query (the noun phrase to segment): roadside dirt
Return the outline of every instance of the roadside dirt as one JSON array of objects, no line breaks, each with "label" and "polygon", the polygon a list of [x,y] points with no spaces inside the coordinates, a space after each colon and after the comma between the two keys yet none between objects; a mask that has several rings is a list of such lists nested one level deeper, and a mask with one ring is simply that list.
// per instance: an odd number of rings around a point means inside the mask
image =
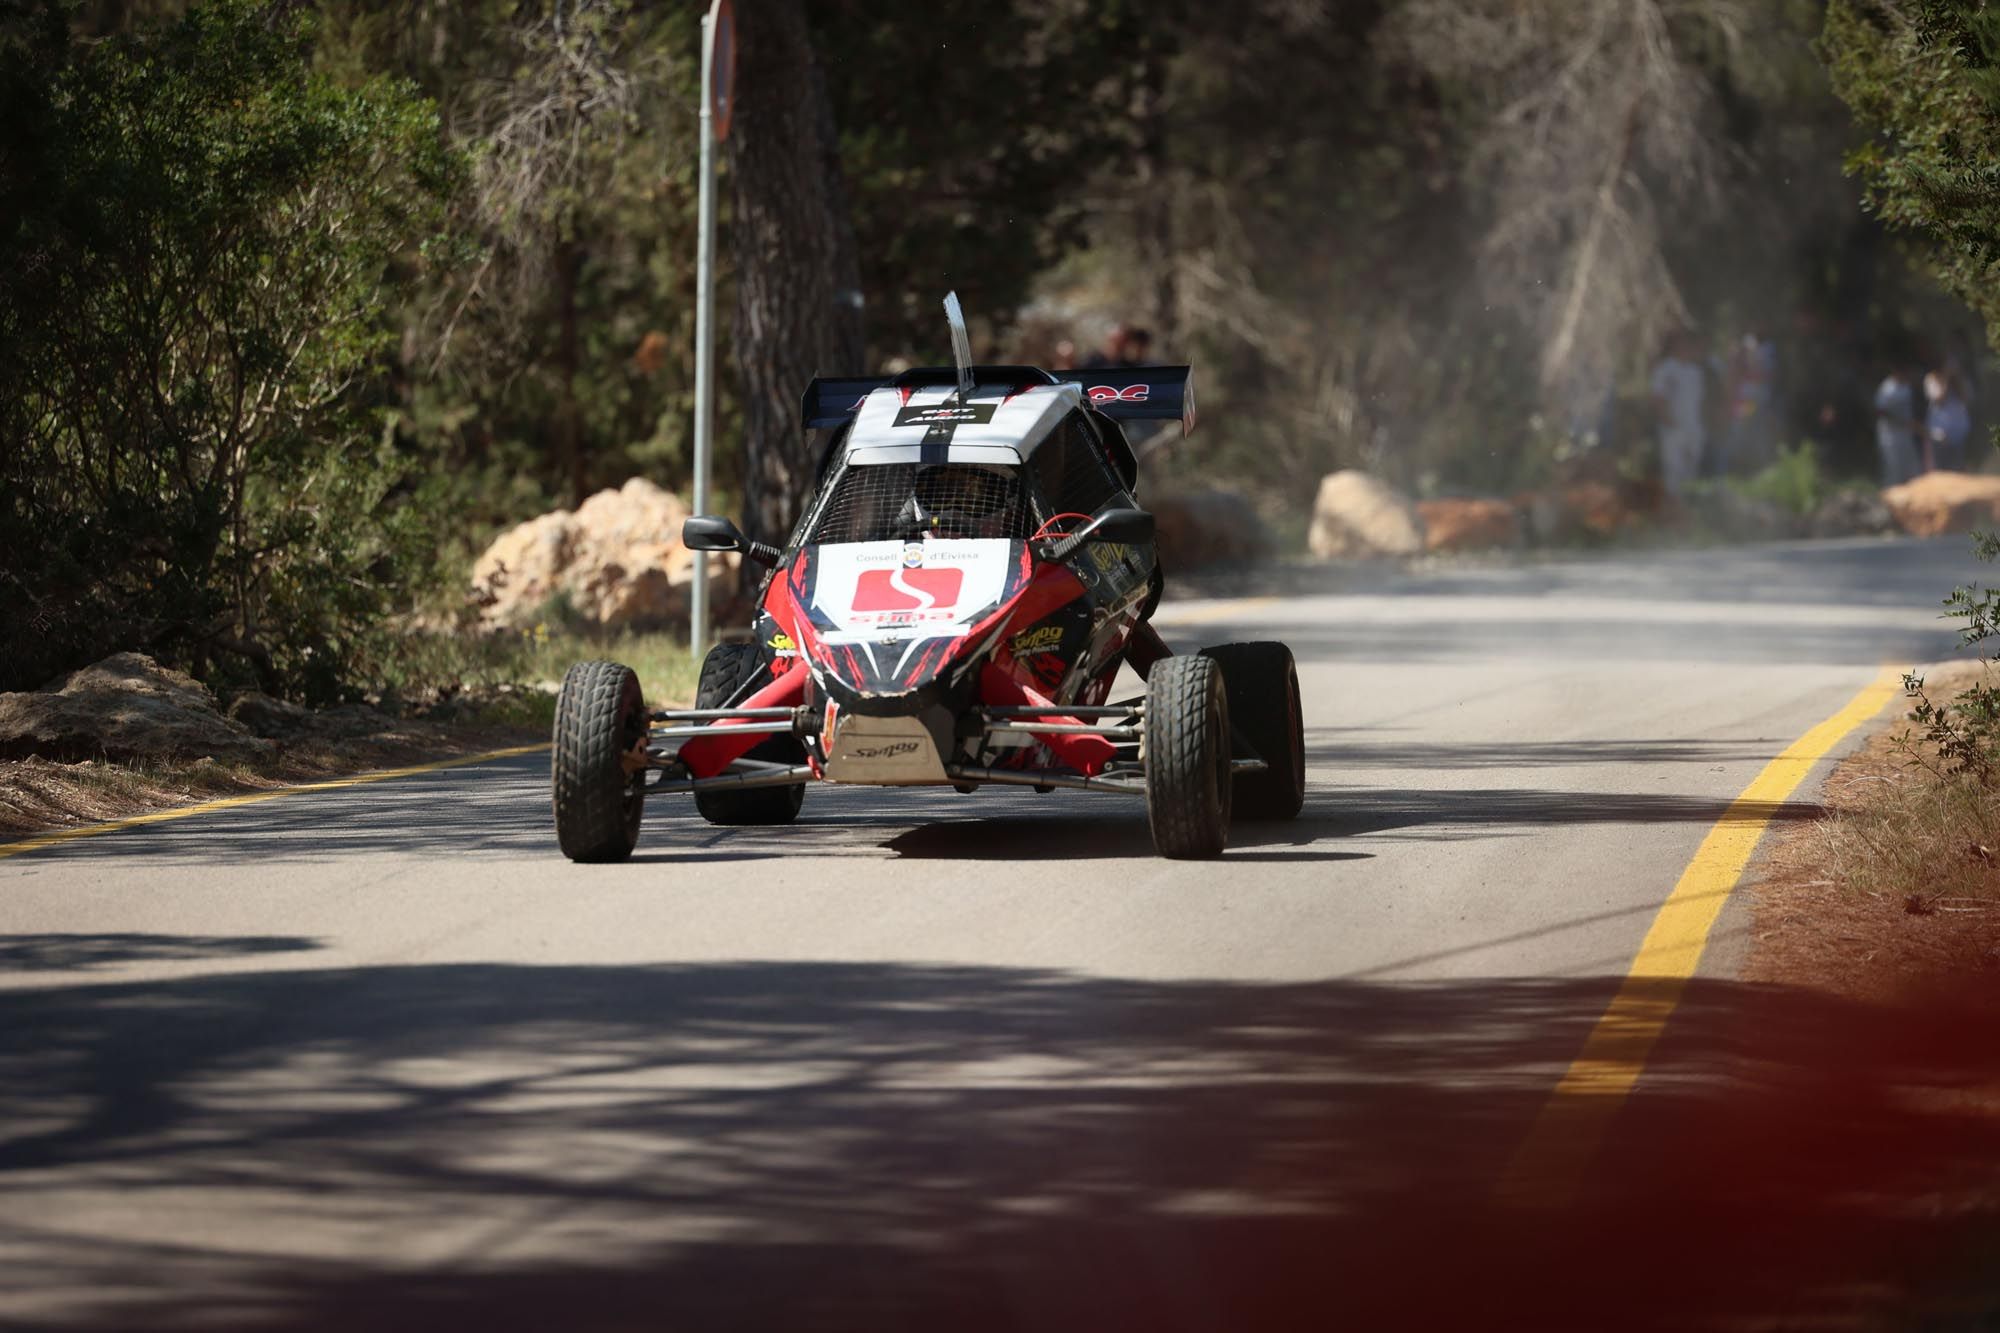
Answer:
[{"label": "roadside dirt", "polygon": [[[1829,776],[1821,799],[1823,818],[1792,823],[1777,836],[1754,888],[1753,942],[1743,980],[1807,986],[1856,999],[1896,1002],[1937,989],[1989,981],[2000,986],[2000,850],[1942,810],[1927,821],[1887,822],[1884,811],[1933,782],[1898,746],[1913,730],[1901,708]],[[1957,666],[1933,673],[1928,682],[1933,698],[1948,698],[1973,680],[1977,667]],[[1860,864],[1890,834],[1899,835],[1896,853],[1913,861],[1909,867]]]},{"label": "roadside dirt", "polygon": [[0,761],[0,841],[51,829],[76,826],[250,792],[477,753],[546,740],[547,727],[495,721],[393,719],[373,733],[356,737],[306,739],[285,745],[275,757],[252,764],[222,764],[213,760],[109,762],[101,760],[60,762],[39,758]]},{"label": "roadside dirt", "polygon": [[[1741,979],[1765,993],[1773,1009],[1805,996],[1847,1002],[1851,1018],[1844,1033],[1824,1034],[1848,1077],[1826,1079],[1849,1090],[1808,1109],[1808,1120],[1773,1133],[1771,1144],[1817,1135],[1837,1136],[1868,1162],[1876,1187],[1842,1200],[1849,1230],[1899,1238],[1870,1248],[1849,1279],[1873,1289],[1872,1314],[1853,1323],[1856,1328],[1992,1329],[2000,1319],[2000,1165],[1989,1153],[2000,1130],[2000,853],[1966,816],[1925,800],[1935,783],[1897,742],[1912,731],[1900,709],[1826,781],[1821,819],[1796,822],[1778,835],[1751,890],[1752,943]],[[1971,681],[1978,667],[1954,667],[1931,674],[1931,698],[1944,700]],[[1799,1077],[1776,1061],[1743,1075],[1748,1082]],[[1922,1143],[1901,1137],[1913,1123],[1932,1127]],[[1763,1160],[1753,1170],[1776,1173],[1784,1164]],[[1851,1154],[1839,1171],[1863,1171]]]}]

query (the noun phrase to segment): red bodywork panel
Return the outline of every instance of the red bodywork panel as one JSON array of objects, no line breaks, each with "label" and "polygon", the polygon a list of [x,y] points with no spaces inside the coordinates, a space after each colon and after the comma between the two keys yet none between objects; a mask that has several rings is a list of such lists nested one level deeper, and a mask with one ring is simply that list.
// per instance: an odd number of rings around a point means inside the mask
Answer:
[{"label": "red bodywork panel", "polygon": [[[1035,734],[1068,766],[1085,775],[1097,775],[1116,754],[1111,742],[1100,737],[1072,734]],[[981,672],[980,687],[983,702],[992,706],[1059,707],[997,661],[988,663]],[[1080,725],[1080,719],[1063,716],[1053,716],[1044,720],[1053,725]]]},{"label": "red bodywork panel", "polygon": [[[681,760],[695,778],[715,776],[727,770],[728,766],[769,737],[770,733],[742,733],[743,724],[725,720],[709,724],[709,733],[684,742],[679,752]],[[746,708],[796,707],[803,702],[807,674],[798,658],[793,658],[791,668],[762,687],[740,705]]]},{"label": "red bodywork panel", "polygon": [[[780,660],[783,670],[739,705],[746,708],[796,707],[804,703],[808,660],[822,660],[836,649],[825,645],[801,601],[804,561],[802,556],[768,588],[764,609],[792,640],[799,656]],[[1069,568],[1052,563],[1036,569],[1025,586],[960,638],[926,649],[914,665],[917,672],[941,670],[927,661],[934,651],[951,658],[989,642],[997,627],[1003,638],[1015,629],[1025,629],[1084,595],[1084,586]],[[768,737],[769,733],[740,734],[741,723],[721,721],[682,745],[678,755],[693,777],[716,777]],[[1060,707],[1042,693],[1027,666],[1015,660],[1003,645],[979,672],[977,703],[1007,707]],[[1083,734],[1035,734],[1069,768],[1087,775],[1099,774],[1117,751],[1108,740]],[[1139,625],[1130,645],[1145,660],[1136,666],[1142,673],[1166,649],[1149,627]],[[1079,719],[1056,715],[1048,720],[1054,725],[1079,725]]]}]

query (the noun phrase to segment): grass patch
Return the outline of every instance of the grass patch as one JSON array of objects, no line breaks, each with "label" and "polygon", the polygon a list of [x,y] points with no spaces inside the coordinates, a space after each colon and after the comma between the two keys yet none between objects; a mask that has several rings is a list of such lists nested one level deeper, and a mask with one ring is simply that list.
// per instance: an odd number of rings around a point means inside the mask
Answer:
[{"label": "grass patch", "polygon": [[1896,763],[1902,756],[1891,749],[1888,764],[1871,766],[1872,771],[1850,775],[1848,798],[1814,831],[1818,857],[1827,874],[1851,890],[1900,901],[1911,913],[1922,915],[1945,903],[1990,903],[2000,907],[2000,818],[1996,818],[1994,794],[1964,776],[1939,777],[1922,769]]},{"label": "grass patch", "polygon": [[[1945,903],[1990,903],[2000,908],[2000,797],[1984,772],[1952,763],[1947,752],[1912,717],[1877,737],[1829,779],[1826,795],[1827,815],[1811,828],[1801,847],[1822,874],[1851,891],[1899,902],[1914,915],[1923,915]],[[1990,663],[1961,663],[1930,674],[1927,690],[1940,698],[1965,699],[1987,684],[1994,669]]]},{"label": "grass patch", "polygon": [[635,669],[649,703],[686,703],[694,696],[698,667],[681,635],[665,633],[588,633],[544,624],[529,629],[476,635],[416,634],[403,643],[395,660],[384,667],[383,695],[392,699],[429,702],[462,697],[476,701],[484,718],[498,725],[547,727],[552,722],[555,690],[571,664],[598,658],[620,662]]},{"label": "grass patch", "polygon": [[1809,517],[1835,489],[1822,467],[1816,446],[1808,441],[1792,446],[1779,446],[1776,458],[1757,473],[1748,477],[1727,479],[1725,483],[1741,495],[1770,504],[1796,517]]}]

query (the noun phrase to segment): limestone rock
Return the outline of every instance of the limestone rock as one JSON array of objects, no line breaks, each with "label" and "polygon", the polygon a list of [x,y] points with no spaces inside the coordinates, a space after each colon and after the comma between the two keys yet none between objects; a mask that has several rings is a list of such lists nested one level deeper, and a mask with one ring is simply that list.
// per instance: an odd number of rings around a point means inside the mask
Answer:
[{"label": "limestone rock", "polygon": [[[558,510],[524,523],[500,535],[474,565],[472,582],[483,622],[494,627],[527,627],[542,617],[549,602],[561,593],[578,621],[592,627],[651,629],[686,623],[695,555],[680,545],[680,530],[689,510],[678,497],[643,478],[633,478],[620,488],[591,495],[576,511]],[[709,573],[718,603],[724,601],[735,583],[736,555],[710,555]]]},{"label": "limestone rock", "polygon": [[1423,525],[1426,549],[1436,553],[1518,547],[1522,538],[1522,520],[1519,511],[1508,501],[1496,499],[1439,499],[1417,502],[1415,507]]},{"label": "limestone rock", "polygon": [[476,561],[471,575],[476,596],[482,601],[485,618],[495,623],[512,623],[542,606],[556,593],[576,547],[570,510],[557,510],[520,524],[500,535]]},{"label": "limestone rock", "polygon": [[1542,545],[1600,541],[1659,512],[1662,499],[1656,494],[1591,478],[1515,497],[1515,503],[1533,540]]},{"label": "limestone rock", "polygon": [[38,691],[0,694],[0,757],[40,756],[59,760],[211,757],[231,761],[251,760],[272,752],[272,744],[220,714],[207,690],[189,676],[164,668],[140,653],[120,653],[78,670]]},{"label": "limestone rock", "polygon": [[1416,554],[1424,549],[1423,523],[1409,500],[1371,475],[1352,469],[1329,474],[1320,482],[1308,535],[1308,546],[1314,555],[1326,558],[1396,556]]},{"label": "limestone rock", "polygon": [[1937,470],[1882,492],[1882,499],[1902,530],[1916,536],[1934,536],[2000,525],[2000,477]]}]

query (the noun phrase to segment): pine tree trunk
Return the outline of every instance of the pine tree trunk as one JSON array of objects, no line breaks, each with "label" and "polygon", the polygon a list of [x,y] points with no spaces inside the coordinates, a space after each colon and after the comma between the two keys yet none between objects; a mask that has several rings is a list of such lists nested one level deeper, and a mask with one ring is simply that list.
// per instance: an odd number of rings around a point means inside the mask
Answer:
[{"label": "pine tree trunk", "polygon": [[838,146],[824,76],[814,53],[801,0],[743,0],[737,7],[737,98],[729,140],[737,298],[733,337],[743,415],[744,524],[755,539],[779,544],[787,537],[813,479],[799,416],[800,395],[813,374],[856,374],[865,372],[858,255],[838,159]]},{"label": "pine tree trunk", "polygon": [[580,507],[587,495],[586,468],[583,454],[580,413],[575,391],[580,359],[577,294],[583,255],[572,240],[559,241],[554,258],[558,313],[557,372],[559,384],[557,416],[558,464],[562,487],[567,491],[570,508]]},{"label": "pine tree trunk", "polygon": [[1138,208],[1139,251],[1143,260],[1143,270],[1153,274],[1150,317],[1153,324],[1151,358],[1159,363],[1182,360],[1177,273],[1179,251],[1175,238],[1175,198],[1170,172],[1170,152],[1165,101],[1167,73],[1164,53],[1153,49],[1146,58],[1137,116],[1141,137],[1138,166],[1133,192]]}]

